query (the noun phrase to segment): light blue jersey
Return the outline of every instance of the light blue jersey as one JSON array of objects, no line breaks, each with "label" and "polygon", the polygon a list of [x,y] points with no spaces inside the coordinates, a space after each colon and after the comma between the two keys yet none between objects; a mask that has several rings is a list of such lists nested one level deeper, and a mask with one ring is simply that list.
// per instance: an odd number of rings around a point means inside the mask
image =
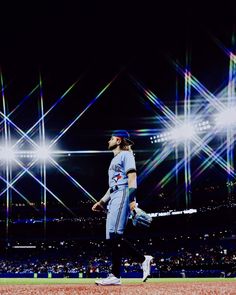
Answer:
[{"label": "light blue jersey", "polygon": [[128,151],[121,151],[120,153],[115,156],[114,157],[111,162],[108,173],[109,177],[109,187],[111,188],[117,185],[127,185],[128,187],[128,180],[127,173],[130,171],[136,171],[136,166],[134,156],[132,152]]},{"label": "light blue jersey", "polygon": [[115,188],[115,190],[110,193],[110,200],[108,204],[107,220],[106,225],[106,238],[110,239],[112,233],[119,234],[123,234],[130,214],[129,201],[128,177],[127,174],[131,171],[136,171],[136,166],[134,156],[132,152],[128,151],[122,151],[114,157],[111,162],[108,173],[109,175],[109,188]]}]

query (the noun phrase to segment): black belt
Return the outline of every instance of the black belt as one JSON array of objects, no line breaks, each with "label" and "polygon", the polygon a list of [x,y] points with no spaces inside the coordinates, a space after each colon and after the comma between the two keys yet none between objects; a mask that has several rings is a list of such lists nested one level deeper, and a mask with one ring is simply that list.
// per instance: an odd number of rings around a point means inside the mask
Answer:
[{"label": "black belt", "polygon": [[125,187],[123,188],[128,187],[128,184],[119,184],[121,185],[116,185],[110,188],[110,193],[112,193],[120,189],[118,188],[120,187]]},{"label": "black belt", "polygon": [[118,185],[113,186],[115,187],[110,188],[110,193],[112,193],[118,190],[119,189]]}]

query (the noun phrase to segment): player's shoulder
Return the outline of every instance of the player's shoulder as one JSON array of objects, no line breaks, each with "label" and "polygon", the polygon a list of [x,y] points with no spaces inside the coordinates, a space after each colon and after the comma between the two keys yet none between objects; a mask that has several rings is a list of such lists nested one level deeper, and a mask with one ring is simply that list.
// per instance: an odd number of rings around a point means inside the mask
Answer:
[{"label": "player's shoulder", "polygon": [[123,150],[119,153],[124,154],[133,154],[131,151]]},{"label": "player's shoulder", "polygon": [[133,152],[131,151],[121,151],[120,155],[121,153],[121,156],[126,157],[134,157]]}]

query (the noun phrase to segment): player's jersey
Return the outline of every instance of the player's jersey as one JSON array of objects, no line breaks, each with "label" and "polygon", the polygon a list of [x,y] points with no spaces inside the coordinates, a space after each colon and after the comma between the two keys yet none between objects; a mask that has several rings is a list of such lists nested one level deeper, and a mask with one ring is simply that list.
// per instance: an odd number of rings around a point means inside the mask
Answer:
[{"label": "player's jersey", "polygon": [[117,185],[127,185],[128,187],[128,180],[127,173],[130,171],[136,171],[136,166],[134,156],[132,152],[128,151],[121,151],[120,153],[115,156],[114,157],[111,162],[110,165],[108,172],[109,178],[109,187],[111,188]]}]

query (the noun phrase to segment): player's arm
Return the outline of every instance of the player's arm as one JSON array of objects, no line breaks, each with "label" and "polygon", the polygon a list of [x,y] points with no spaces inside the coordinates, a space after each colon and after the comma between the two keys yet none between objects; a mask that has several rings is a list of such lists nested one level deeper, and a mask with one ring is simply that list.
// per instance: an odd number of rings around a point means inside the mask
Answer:
[{"label": "player's arm", "polygon": [[110,189],[108,189],[104,196],[97,202],[92,206],[92,210],[94,211],[98,211],[99,212],[104,210],[105,209],[105,205],[107,204],[110,199]]},{"label": "player's arm", "polygon": [[135,170],[128,172],[127,177],[128,175],[128,181],[129,195],[130,209],[131,211],[135,209],[136,205],[136,199],[137,183],[137,175]]}]

